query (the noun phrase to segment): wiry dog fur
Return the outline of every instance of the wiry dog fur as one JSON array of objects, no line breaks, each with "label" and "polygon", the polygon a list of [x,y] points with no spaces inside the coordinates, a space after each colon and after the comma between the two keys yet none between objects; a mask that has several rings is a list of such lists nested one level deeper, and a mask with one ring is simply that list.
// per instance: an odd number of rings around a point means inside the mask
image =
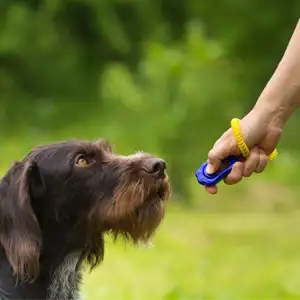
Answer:
[{"label": "wiry dog fur", "polygon": [[165,171],[164,161],[149,154],[139,153],[128,156],[117,156],[106,141],[95,142],[72,140],[64,142],[40,146],[33,150],[20,162],[16,162],[2,179],[0,185],[0,299],[55,299],[66,300],[79,299],[79,287],[82,267],[86,261],[91,270],[103,260],[104,252],[104,234],[111,234],[116,238],[121,235],[135,242],[147,242],[153,235],[163,218],[166,201],[170,195],[170,187]]}]

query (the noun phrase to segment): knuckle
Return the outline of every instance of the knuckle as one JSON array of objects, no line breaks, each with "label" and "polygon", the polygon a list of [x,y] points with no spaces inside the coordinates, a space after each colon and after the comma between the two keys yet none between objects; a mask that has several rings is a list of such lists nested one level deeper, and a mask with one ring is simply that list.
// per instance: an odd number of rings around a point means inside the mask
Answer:
[{"label": "knuckle", "polygon": [[260,155],[260,161],[258,166],[255,171],[256,173],[260,173],[264,171],[268,163],[268,158],[264,153]]},{"label": "knuckle", "polygon": [[265,154],[262,158],[263,163],[266,165],[268,164],[268,158]]},{"label": "knuckle", "polygon": [[236,168],[237,169],[233,169],[225,179],[225,182],[228,184],[233,184],[237,183],[241,180],[243,175],[242,176],[242,171]]},{"label": "knuckle", "polygon": [[255,169],[255,165],[252,164],[247,166],[244,168],[243,176],[246,177],[250,177],[254,171]]},{"label": "knuckle", "polygon": [[228,185],[232,185],[237,183],[241,181],[242,177],[243,176],[238,175],[240,176],[229,176],[223,181]]},{"label": "knuckle", "polygon": [[250,178],[253,173],[253,171],[246,171],[248,172],[245,171],[243,175],[243,176],[248,178],[249,176]]},{"label": "knuckle", "polygon": [[260,163],[260,157],[259,152],[255,151],[256,152],[251,152],[251,154],[247,160],[246,160],[243,174],[245,178],[246,177],[250,177],[255,170],[256,170]]}]

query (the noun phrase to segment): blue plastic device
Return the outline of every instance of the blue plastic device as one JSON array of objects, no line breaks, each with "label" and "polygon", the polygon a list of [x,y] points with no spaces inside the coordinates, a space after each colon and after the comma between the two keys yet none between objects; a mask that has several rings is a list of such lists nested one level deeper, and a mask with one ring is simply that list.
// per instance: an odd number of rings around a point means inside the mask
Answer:
[{"label": "blue plastic device", "polygon": [[215,173],[211,174],[207,174],[206,171],[205,172],[208,163],[206,162],[202,164],[200,168],[196,171],[195,175],[197,179],[199,184],[206,186],[216,185],[218,183],[229,174],[234,164],[235,163],[239,161],[238,157],[234,156],[229,156],[229,157],[222,161],[222,164],[220,169]]}]

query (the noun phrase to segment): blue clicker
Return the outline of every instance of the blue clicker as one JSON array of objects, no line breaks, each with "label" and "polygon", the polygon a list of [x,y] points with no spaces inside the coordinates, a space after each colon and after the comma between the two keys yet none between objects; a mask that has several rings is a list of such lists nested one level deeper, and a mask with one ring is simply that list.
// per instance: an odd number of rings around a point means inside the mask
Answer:
[{"label": "blue clicker", "polygon": [[229,157],[222,161],[222,165],[221,167],[216,173],[212,174],[208,174],[206,173],[206,169],[208,162],[203,163],[200,168],[196,171],[195,175],[199,184],[206,186],[216,185],[218,183],[227,176],[230,172],[234,164],[239,161],[239,158],[235,156],[229,156]]}]

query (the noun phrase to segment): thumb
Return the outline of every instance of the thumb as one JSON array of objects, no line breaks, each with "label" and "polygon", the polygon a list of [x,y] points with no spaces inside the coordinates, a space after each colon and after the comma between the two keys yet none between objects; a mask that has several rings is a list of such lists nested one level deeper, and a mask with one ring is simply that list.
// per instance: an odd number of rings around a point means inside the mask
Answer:
[{"label": "thumb", "polygon": [[224,133],[222,137],[216,142],[213,148],[209,151],[208,156],[208,164],[206,170],[207,174],[212,174],[216,172],[220,167],[222,161],[230,155],[233,154],[237,154],[239,153],[234,153],[232,152],[236,152],[236,142],[231,132],[231,130],[228,130],[228,131]]},{"label": "thumb", "polygon": [[208,163],[206,169],[206,173],[208,174],[212,174],[216,172],[219,168],[220,164],[219,162],[213,162],[209,160],[208,159]]},{"label": "thumb", "polygon": [[208,163],[206,169],[207,174],[212,174],[216,172],[220,167],[221,163],[221,160],[217,154],[218,153],[214,147],[208,154]]}]

